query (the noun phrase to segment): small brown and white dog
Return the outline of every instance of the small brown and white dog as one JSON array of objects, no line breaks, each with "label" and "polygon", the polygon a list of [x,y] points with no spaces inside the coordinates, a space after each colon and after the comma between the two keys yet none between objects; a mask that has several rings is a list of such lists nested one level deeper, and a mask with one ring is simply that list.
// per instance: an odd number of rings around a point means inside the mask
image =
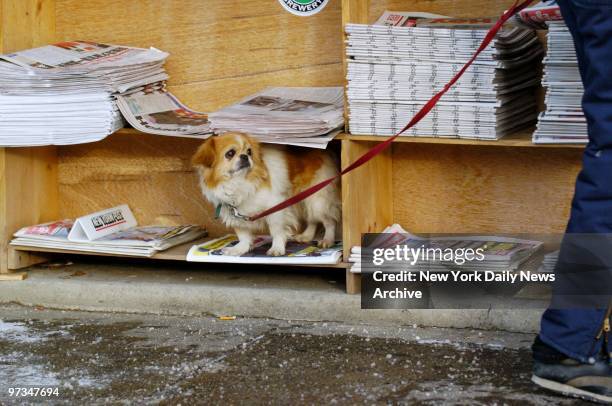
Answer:
[{"label": "small brown and white dog", "polygon": [[202,144],[191,160],[199,172],[201,192],[217,209],[220,217],[226,226],[234,228],[240,242],[223,252],[228,255],[242,255],[251,250],[255,234],[268,231],[274,241],[266,254],[274,256],[284,255],[287,241],[292,238],[300,242],[313,241],[319,224],[323,225],[324,235],[318,246],[329,247],[334,243],[336,228],[341,216],[340,192],[337,181],[297,204],[252,222],[245,218],[254,215],[321,181],[338,174],[338,167],[332,155],[326,151],[267,145],[261,145],[253,138],[241,133],[226,133],[220,136],[210,138]]}]

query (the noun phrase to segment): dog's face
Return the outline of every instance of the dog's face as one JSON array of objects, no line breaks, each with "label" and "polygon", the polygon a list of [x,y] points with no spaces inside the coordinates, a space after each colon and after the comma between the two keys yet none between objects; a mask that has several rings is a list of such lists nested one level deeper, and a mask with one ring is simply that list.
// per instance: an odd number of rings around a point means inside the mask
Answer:
[{"label": "dog's face", "polygon": [[226,133],[220,136],[210,138],[202,144],[192,159],[193,165],[199,169],[207,186],[214,189],[218,184],[237,178],[244,178],[250,181],[263,180],[267,179],[267,172],[261,158],[260,145],[256,140],[242,133]]}]

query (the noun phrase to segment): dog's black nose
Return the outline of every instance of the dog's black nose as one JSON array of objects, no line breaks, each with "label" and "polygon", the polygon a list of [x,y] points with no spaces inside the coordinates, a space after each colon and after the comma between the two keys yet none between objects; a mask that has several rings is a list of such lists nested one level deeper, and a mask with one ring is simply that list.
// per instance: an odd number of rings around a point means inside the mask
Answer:
[{"label": "dog's black nose", "polygon": [[241,154],[240,156],[240,160],[244,162],[248,162],[248,156],[245,154]]}]

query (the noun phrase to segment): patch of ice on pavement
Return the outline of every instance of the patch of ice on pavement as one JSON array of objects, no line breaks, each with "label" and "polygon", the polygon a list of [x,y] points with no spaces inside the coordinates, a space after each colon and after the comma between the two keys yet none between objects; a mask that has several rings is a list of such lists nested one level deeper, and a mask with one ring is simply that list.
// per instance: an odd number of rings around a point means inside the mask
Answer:
[{"label": "patch of ice on pavement", "polygon": [[24,343],[30,343],[40,341],[42,337],[33,335],[25,325],[24,323],[10,322],[6,322],[0,319],[0,339],[4,339],[14,341],[18,341]]},{"label": "patch of ice on pavement", "polygon": [[[53,387],[58,386],[59,380],[56,373],[46,370],[43,365],[35,361],[22,352],[16,351],[0,356],[0,382],[7,387],[15,386],[22,387]],[[30,358],[24,363],[24,357]]]},{"label": "patch of ice on pavement", "polygon": [[28,328],[26,324],[21,322],[11,322],[0,320],[0,340],[4,340],[22,343],[34,343],[44,341],[50,336],[62,335],[66,335],[69,333],[64,330],[41,332],[31,330],[33,329]]},{"label": "patch of ice on pavement", "polygon": [[423,382],[418,385],[418,389],[411,390],[403,400],[412,403],[432,402],[437,405],[454,405],[459,404],[482,405],[490,405],[493,398],[501,404],[505,404],[509,402],[528,405],[551,405],[573,404],[574,400],[570,399],[561,399],[555,396],[517,393],[506,387],[500,386],[496,386],[490,383],[473,385],[463,385],[457,384],[452,381]]},{"label": "patch of ice on pavement", "polygon": [[[440,345],[446,346],[450,346],[458,350],[465,350],[470,348],[474,345],[468,342],[464,343],[453,341],[449,339],[424,339],[416,336],[416,341],[418,344],[439,346]],[[477,346],[494,350],[503,350],[504,347],[501,343],[484,343]]]}]

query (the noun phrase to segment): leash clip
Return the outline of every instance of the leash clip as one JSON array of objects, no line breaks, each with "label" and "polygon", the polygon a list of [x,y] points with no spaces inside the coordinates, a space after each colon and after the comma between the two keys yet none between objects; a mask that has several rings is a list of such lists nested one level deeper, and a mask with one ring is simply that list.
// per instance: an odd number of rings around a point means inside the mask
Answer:
[{"label": "leash clip", "polygon": [[248,216],[242,215],[235,206],[232,205],[227,203],[221,203],[217,205],[215,212],[215,219],[219,219],[222,206],[226,206],[230,211],[230,214],[235,217],[242,220],[246,221],[250,221],[252,217]]}]

